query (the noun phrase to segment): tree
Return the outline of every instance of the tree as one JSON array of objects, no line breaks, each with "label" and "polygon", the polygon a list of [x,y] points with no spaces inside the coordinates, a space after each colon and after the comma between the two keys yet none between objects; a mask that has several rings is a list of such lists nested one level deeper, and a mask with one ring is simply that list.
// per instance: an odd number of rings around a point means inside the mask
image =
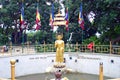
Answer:
[{"label": "tree", "polygon": [[[100,32],[101,34],[101,36],[100,41],[103,42],[109,41],[119,36],[120,35],[119,30],[120,24],[120,20],[119,16],[120,16],[119,0],[84,0],[82,1],[83,7],[83,15],[85,23],[84,38],[84,40],[91,37],[92,36],[94,36],[96,32]],[[4,4],[2,9],[0,9],[0,24],[3,24],[3,27],[0,27],[0,34],[6,36],[6,38],[3,38],[5,42],[5,43],[9,41],[9,38],[13,32],[17,32],[15,33],[16,35],[18,31],[19,33],[19,23],[20,15],[21,1],[23,0],[16,1],[18,0],[0,0],[0,3]],[[65,35],[64,38],[64,39],[66,43],[71,33],[73,32],[74,34],[72,38],[73,42],[72,40],[73,43],[79,42],[80,44],[82,40],[81,39],[82,33],[81,29],[78,24],[78,17],[81,0],[68,0],[68,3],[66,2],[64,0],[65,7],[67,7],[67,3],[68,4],[69,10],[68,9],[69,15],[69,32],[65,32],[65,29],[63,29]],[[47,40],[46,41],[51,43],[53,39],[52,37],[52,40],[49,36],[53,34],[50,29],[49,22],[49,15],[51,11],[51,5],[46,5],[46,0],[40,0],[39,3],[39,7],[41,18],[41,24],[42,24],[41,28],[41,32],[43,31],[48,33],[43,37]],[[29,24],[28,28],[29,30],[32,29],[32,28],[35,23],[36,10],[36,6],[37,0],[28,0],[30,1],[24,0],[24,4],[25,16],[24,18],[27,23]],[[94,22],[92,25],[88,20],[88,18],[87,15],[88,15],[90,11],[92,11],[96,14]],[[56,14],[59,6],[58,3],[54,2],[55,9],[54,12]],[[53,0],[49,0],[49,2],[53,3]],[[14,25],[14,29],[13,27]]]},{"label": "tree", "polygon": [[[84,34],[89,35],[88,39],[91,36],[93,36],[97,31],[101,33],[101,38],[103,39],[100,39],[102,43],[103,40],[104,42],[106,41],[110,41],[110,40],[115,38],[116,37],[120,35],[118,34],[120,34],[118,30],[119,30],[118,26],[120,25],[120,21],[119,16],[120,16],[119,9],[120,11],[119,4],[119,0],[84,0],[82,1],[83,5],[83,14],[85,22],[85,31],[86,33]],[[77,22],[79,9],[79,6],[81,2],[80,0],[75,0],[73,1],[71,0],[71,2],[69,10],[71,11],[70,14],[70,20],[71,24]],[[90,24],[90,23],[87,18],[87,14],[88,15],[90,11],[92,11],[96,14],[95,19],[95,20],[94,24]],[[77,26],[73,26],[71,27],[75,27]],[[70,28],[73,29],[75,28]],[[95,30],[96,32],[94,32]]]}]

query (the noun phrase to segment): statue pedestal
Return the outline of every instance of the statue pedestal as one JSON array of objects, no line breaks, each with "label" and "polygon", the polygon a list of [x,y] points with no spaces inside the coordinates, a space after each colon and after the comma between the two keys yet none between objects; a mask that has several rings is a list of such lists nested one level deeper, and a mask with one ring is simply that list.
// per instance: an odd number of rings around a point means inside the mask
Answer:
[{"label": "statue pedestal", "polygon": [[61,63],[57,62],[59,63],[56,62],[53,66],[55,68],[65,68],[66,67],[65,63]]},{"label": "statue pedestal", "polygon": [[61,79],[62,75],[62,74],[65,70],[65,66],[66,68],[65,63],[61,63],[57,62],[55,64],[54,62],[53,68],[54,66],[54,70],[55,80],[62,80],[62,77]]}]

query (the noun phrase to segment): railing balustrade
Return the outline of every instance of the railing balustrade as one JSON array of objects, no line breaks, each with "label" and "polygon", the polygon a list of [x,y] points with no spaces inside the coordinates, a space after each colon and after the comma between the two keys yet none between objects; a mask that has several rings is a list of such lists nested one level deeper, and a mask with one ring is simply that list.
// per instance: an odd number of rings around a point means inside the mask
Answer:
[{"label": "railing balustrade", "polygon": [[[0,48],[0,55],[8,54],[12,55],[21,54],[30,54],[35,53],[33,54],[37,53],[50,52],[55,52],[56,50],[54,46],[54,44],[38,44],[36,45],[31,45],[27,46],[29,45],[24,45],[24,47],[22,46],[8,46],[8,50],[5,50],[1,45]],[[110,54],[110,50],[112,54],[120,54],[120,46],[114,46],[110,47],[110,45],[96,45],[91,49],[93,50],[88,49],[87,45],[75,44],[65,44],[65,48],[64,51],[67,52],[80,52],[85,53],[83,52],[90,53],[103,53]]]}]

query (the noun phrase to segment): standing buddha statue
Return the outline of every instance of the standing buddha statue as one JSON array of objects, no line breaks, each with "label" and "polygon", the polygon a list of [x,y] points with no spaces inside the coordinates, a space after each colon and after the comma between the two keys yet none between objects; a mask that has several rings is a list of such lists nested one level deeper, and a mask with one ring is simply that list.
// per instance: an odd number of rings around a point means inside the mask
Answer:
[{"label": "standing buddha statue", "polygon": [[62,40],[63,36],[64,35],[58,34],[57,36],[57,40],[55,42],[56,54],[56,61],[55,59],[56,63],[63,63],[64,61],[64,41]]}]

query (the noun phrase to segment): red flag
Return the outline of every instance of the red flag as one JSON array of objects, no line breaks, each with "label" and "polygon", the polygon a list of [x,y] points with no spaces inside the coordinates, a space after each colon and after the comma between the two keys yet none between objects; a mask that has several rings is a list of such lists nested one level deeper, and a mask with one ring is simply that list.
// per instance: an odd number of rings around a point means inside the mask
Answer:
[{"label": "red flag", "polygon": [[88,49],[93,50],[94,44],[93,42],[92,42],[88,44],[87,47]]}]

